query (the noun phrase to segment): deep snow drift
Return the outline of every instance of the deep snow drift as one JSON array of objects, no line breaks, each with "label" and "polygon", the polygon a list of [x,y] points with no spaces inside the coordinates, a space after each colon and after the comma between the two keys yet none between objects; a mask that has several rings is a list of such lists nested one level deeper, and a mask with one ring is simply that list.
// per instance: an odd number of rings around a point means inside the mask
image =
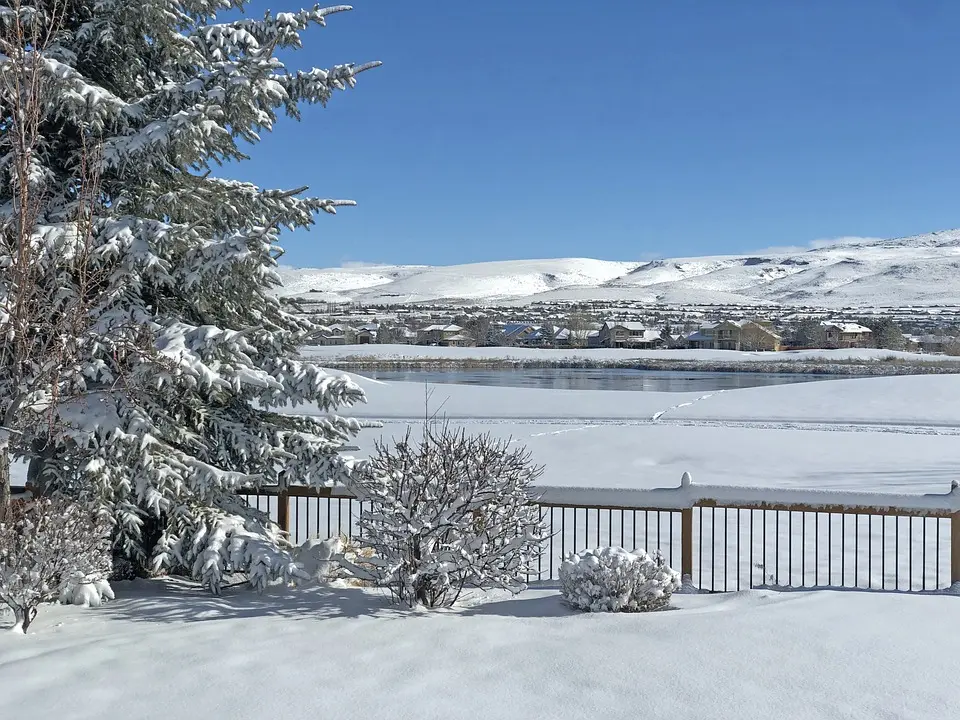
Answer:
[{"label": "deep snow drift", "polygon": [[0,633],[0,717],[35,720],[98,720],[106,715],[151,720],[187,717],[287,720],[328,717],[413,719],[532,718],[572,719],[650,717],[730,720],[899,719],[925,720],[952,717],[960,700],[960,662],[952,633],[960,597],[825,591],[797,592],[751,591],[726,595],[674,595],[673,610],[642,614],[581,614],[564,607],[555,589],[529,590],[514,598],[497,596],[475,607],[435,613],[403,612],[387,607],[377,594],[353,588],[273,590],[262,596],[232,589],[219,599],[168,581],[116,585],[119,600],[95,611],[62,606],[44,609],[29,636]]},{"label": "deep snow drift", "polygon": [[960,294],[960,231],[954,230],[888,240],[849,240],[812,249],[765,252],[753,255],[674,258],[643,262],[613,262],[579,258],[490,262],[452,266],[371,266],[319,269],[281,268],[285,295],[302,295],[321,300],[390,304],[436,301],[512,301],[520,303],[539,301],[628,300],[674,304],[777,304],[834,307],[867,307],[946,304],[955,305]]}]

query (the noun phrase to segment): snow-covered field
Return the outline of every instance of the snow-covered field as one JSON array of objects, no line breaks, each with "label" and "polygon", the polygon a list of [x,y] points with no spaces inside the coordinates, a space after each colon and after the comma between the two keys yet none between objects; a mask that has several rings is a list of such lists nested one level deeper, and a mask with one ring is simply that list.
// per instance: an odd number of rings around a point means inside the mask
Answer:
[{"label": "snow-covered field", "polygon": [[960,700],[960,661],[953,632],[960,597],[824,591],[796,592],[750,591],[726,595],[674,595],[674,610],[646,614],[590,615],[567,610],[555,589],[537,589],[456,610],[432,613],[395,611],[374,593],[352,588],[273,590],[262,596],[232,589],[219,599],[168,581],[116,585],[118,600],[100,609],[45,608],[27,637],[0,632],[0,717],[12,720],[222,718],[241,720],[321,718],[459,719],[486,718],[660,718],[733,720],[895,719],[926,720],[954,717]]},{"label": "snow-covered field", "polygon": [[[442,385],[431,385],[430,410],[472,431],[487,432],[525,444],[544,469],[542,485],[627,488],[674,487],[685,470],[702,484],[900,492],[945,492],[956,476],[956,449],[960,433],[960,375],[942,375],[840,380],[745,389],[705,394],[560,390]],[[397,437],[424,418],[425,386],[414,383],[384,383],[355,376],[367,392],[368,403],[351,410],[352,415],[385,421],[383,430],[365,430],[357,440],[362,453],[368,452],[378,437]]]},{"label": "snow-covered field", "polygon": [[721,350],[639,350],[606,348],[588,349],[546,349],[503,347],[450,347],[378,344],[339,346],[307,346],[300,351],[303,356],[317,362],[354,359],[401,360],[499,360],[555,363],[563,361],[582,360],[598,362],[625,362],[634,360],[685,361],[709,363],[779,363],[800,361],[825,363],[856,362],[866,363],[887,361],[893,359],[909,362],[953,362],[957,360],[946,356],[873,349],[816,350],[773,352],[744,352]]},{"label": "snow-covered field", "polygon": [[[167,580],[116,584],[118,600],[98,609],[47,607],[25,637],[0,632],[0,718],[101,718],[105,714],[149,720],[176,717],[277,718],[327,717],[388,718],[540,718],[622,717],[848,719],[952,717],[960,700],[960,659],[950,632],[959,606],[957,594],[750,590],[720,595],[676,595],[670,611],[637,615],[583,615],[564,607],[554,586],[537,586],[516,596],[474,596],[461,608],[431,613],[394,610],[376,592],[348,587],[272,588],[263,596],[232,588],[221,599]],[[544,390],[435,385],[428,405],[458,424],[522,441],[545,467],[544,484],[611,488],[675,486],[684,470],[704,484],[944,493],[956,475],[955,451],[960,433],[960,375],[830,381],[703,394]],[[397,435],[423,418],[425,387],[415,383],[384,383],[356,376],[370,400],[349,414],[386,421],[383,431],[367,430],[359,438],[362,454],[382,435]],[[757,579],[749,565],[745,586]],[[879,572],[874,561],[868,585]],[[729,578],[724,560],[721,583]],[[837,557],[825,569],[836,572]]]},{"label": "snow-covered field", "polygon": [[754,255],[674,258],[643,262],[613,262],[579,258],[503,261],[441,267],[423,266],[370,266],[318,269],[280,268],[285,287],[279,292],[321,300],[389,304],[436,301],[511,302],[522,304],[539,301],[623,300],[672,304],[800,305],[826,307],[901,307],[907,305],[954,305],[960,293],[960,231],[952,230],[913,237],[886,240],[850,239],[818,248],[767,252]]}]

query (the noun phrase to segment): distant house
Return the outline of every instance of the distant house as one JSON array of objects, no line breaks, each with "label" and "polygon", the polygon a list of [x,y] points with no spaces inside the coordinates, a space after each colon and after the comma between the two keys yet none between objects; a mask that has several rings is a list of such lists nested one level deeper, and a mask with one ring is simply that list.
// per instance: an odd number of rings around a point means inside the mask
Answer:
[{"label": "distant house", "polygon": [[472,347],[476,344],[473,338],[466,334],[458,333],[456,334],[447,336],[439,342],[439,345],[450,347]]},{"label": "distant house", "polygon": [[714,343],[715,341],[714,332],[719,324],[715,322],[708,322],[700,325],[699,329],[685,336],[684,343],[687,347],[694,349],[714,349]]},{"label": "distant house", "polygon": [[599,330],[599,342],[601,347],[616,348],[651,348],[662,347],[664,343],[661,331],[646,327],[643,323],[636,322],[606,321]]},{"label": "distant house", "polygon": [[944,353],[952,355],[960,354],[960,338],[953,336],[928,334],[915,337],[916,346],[921,352],[928,353]]},{"label": "distant house", "polygon": [[697,331],[686,336],[686,345],[691,348],[747,351],[777,351],[781,349],[781,336],[775,332],[770,322],[751,320],[740,320],[732,321],[726,320],[719,322],[702,324]]},{"label": "distant house", "polygon": [[714,343],[714,349],[749,351],[780,351],[782,339],[774,330],[771,323],[753,320],[722,321],[713,329]]},{"label": "distant house", "polygon": [[867,327],[854,323],[823,321],[820,326],[824,329],[826,346],[832,348],[852,348],[867,347],[873,344],[873,332]]},{"label": "distant house", "polygon": [[519,323],[506,323],[503,328],[503,335],[505,343],[511,345],[536,346],[542,347],[552,345],[554,341],[554,332],[547,328],[538,325]]},{"label": "distant house", "polygon": [[312,341],[321,346],[335,346],[351,344],[354,339],[355,333],[353,329],[347,326],[341,325],[333,325],[329,326],[320,326],[311,338]]},{"label": "distant house", "polygon": [[400,344],[415,344],[417,339],[417,332],[405,327],[401,328],[395,328],[393,334],[393,342]]},{"label": "distant house", "polygon": [[355,340],[356,344],[372,344],[376,343],[378,338],[379,326],[376,324],[368,324],[358,328],[355,334]]},{"label": "distant house", "polygon": [[423,328],[417,332],[417,344],[424,345],[455,346],[468,346],[473,345],[473,339],[464,333],[464,328],[454,324],[441,325],[435,324]]}]

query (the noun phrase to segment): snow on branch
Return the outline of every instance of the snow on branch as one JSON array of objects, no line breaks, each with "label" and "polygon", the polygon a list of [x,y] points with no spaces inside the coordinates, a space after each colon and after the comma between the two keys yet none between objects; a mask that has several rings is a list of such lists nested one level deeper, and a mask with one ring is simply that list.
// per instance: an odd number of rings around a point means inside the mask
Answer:
[{"label": "snow on branch", "polygon": [[472,436],[444,425],[426,428],[424,438],[416,443],[409,434],[391,447],[381,442],[367,465],[354,475],[351,486],[368,507],[359,518],[361,542],[373,552],[363,563],[371,570],[354,569],[379,586],[387,588],[397,603],[433,607],[454,604],[465,587],[520,590],[542,545],[545,533],[537,507],[529,502],[529,488],[540,472],[525,450],[487,435]]}]

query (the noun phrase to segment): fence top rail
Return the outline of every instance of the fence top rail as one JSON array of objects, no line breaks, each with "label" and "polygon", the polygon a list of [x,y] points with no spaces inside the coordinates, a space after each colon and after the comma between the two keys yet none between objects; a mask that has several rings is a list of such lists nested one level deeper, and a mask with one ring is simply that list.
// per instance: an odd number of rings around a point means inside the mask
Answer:
[{"label": "fence top rail", "polygon": [[[734,509],[756,509],[793,512],[825,512],[845,514],[950,516],[960,512],[960,483],[954,480],[948,492],[923,494],[854,492],[849,491],[737,486],[712,486],[693,483],[688,473],[684,473],[679,487],[650,489],[536,486],[533,495],[534,500],[543,506],[658,511],[677,511],[698,507],[724,507]],[[284,492],[291,497],[356,498],[346,487],[326,487],[290,486],[285,489],[270,486],[240,490],[251,495],[279,495]]]},{"label": "fence top rail", "polygon": [[536,499],[544,505],[577,507],[592,506],[629,509],[638,508],[669,510],[681,510],[696,507],[720,507],[790,511],[826,512],[856,514],[870,514],[948,516],[960,511],[960,483],[954,481],[947,492],[924,494],[854,492],[849,491],[737,486],[712,486],[693,483],[688,473],[684,473],[679,487],[645,489],[537,486]]}]

